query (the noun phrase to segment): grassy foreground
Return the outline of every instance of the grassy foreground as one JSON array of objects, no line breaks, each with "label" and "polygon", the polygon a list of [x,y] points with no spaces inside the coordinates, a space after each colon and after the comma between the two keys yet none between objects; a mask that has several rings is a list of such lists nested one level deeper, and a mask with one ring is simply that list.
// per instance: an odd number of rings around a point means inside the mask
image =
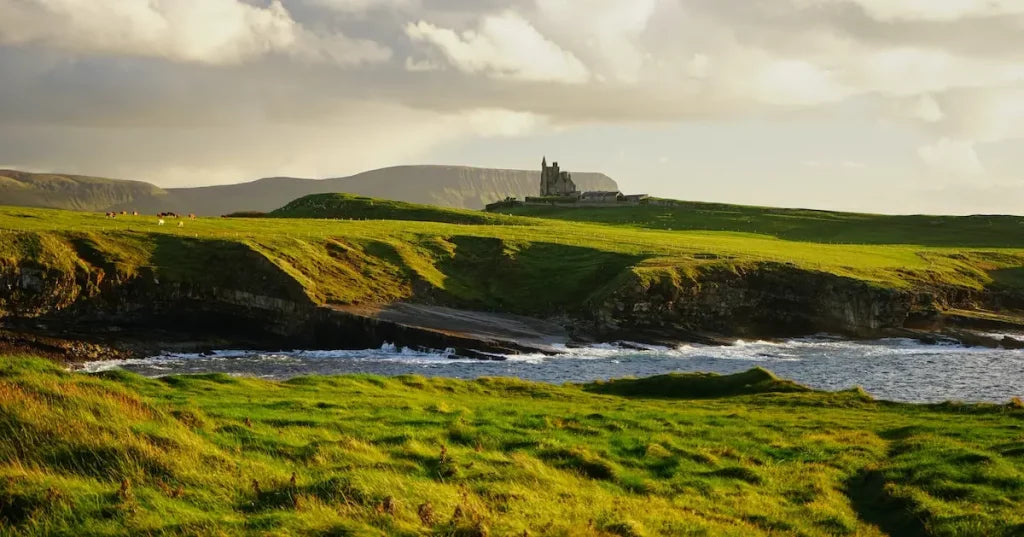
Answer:
[{"label": "grassy foreground", "polygon": [[370,376],[310,377],[277,382],[213,375],[149,379],[127,373],[73,374],[40,359],[0,357],[0,535],[528,535],[603,536],[684,535],[1014,536],[1024,533],[1024,410],[1015,405],[909,405],[875,402],[861,392],[815,393],[756,369],[738,376],[669,376],[582,386],[553,386],[506,379],[460,380]]}]

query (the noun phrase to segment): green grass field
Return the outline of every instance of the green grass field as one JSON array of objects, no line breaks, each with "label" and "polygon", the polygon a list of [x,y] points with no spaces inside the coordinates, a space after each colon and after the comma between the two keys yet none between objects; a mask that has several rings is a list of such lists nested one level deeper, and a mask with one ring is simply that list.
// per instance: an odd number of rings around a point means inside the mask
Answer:
[{"label": "green grass field", "polygon": [[1020,405],[911,405],[876,402],[859,391],[815,393],[756,370],[735,377],[681,376],[583,386],[553,386],[506,379],[463,380],[366,376],[301,378],[279,383],[214,375],[149,379],[118,371],[93,375],[69,373],[48,362],[22,357],[0,358],[0,535],[460,535],[640,536],[645,535],[773,536],[1017,536],[1024,532],[1024,412]]},{"label": "green grass field", "polygon": [[1024,247],[1024,216],[983,215],[960,217],[928,215],[912,215],[900,216],[836,212],[661,200],[665,205],[648,205],[607,208],[526,206],[500,210],[501,213],[575,221],[583,221],[648,229],[726,231],[761,234],[794,241],[848,244],[907,244],[964,247]]},{"label": "green grass field", "polygon": [[[974,220],[948,220],[949,231],[927,224],[893,235],[891,244],[840,244],[820,222],[803,223],[797,238],[778,238],[795,232],[687,230],[673,224],[671,231],[646,227],[492,215],[341,196],[327,213],[334,219],[314,219],[309,204],[280,213],[308,218],[213,218],[188,221],[180,229],[173,220],[160,228],[152,216],[106,218],[102,215],[52,210],[0,207],[0,266],[26,263],[68,271],[83,270],[130,277],[144,270],[171,281],[236,281],[247,278],[281,289],[282,296],[304,296],[317,303],[364,303],[423,298],[456,305],[521,313],[548,314],[569,311],[623,283],[687,279],[710,267],[741,271],[769,262],[856,279],[878,286],[903,289],[949,286],[972,290],[989,287],[1024,288],[1024,250],[1020,234],[1002,228],[981,235]],[[242,273],[208,269],[239,264],[252,268]],[[632,209],[594,210],[626,219]],[[847,221],[850,236],[868,234]],[[855,218],[823,212],[823,219]],[[960,241],[959,245],[927,245]]]}]

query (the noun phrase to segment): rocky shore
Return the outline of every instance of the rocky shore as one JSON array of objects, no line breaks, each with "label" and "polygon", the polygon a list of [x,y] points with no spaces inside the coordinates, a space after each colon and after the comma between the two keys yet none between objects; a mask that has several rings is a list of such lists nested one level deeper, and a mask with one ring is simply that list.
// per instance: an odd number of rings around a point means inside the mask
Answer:
[{"label": "rocky shore", "polygon": [[773,264],[748,271],[709,270],[686,279],[665,272],[661,278],[620,282],[614,290],[583,305],[581,310],[549,319],[420,303],[319,305],[287,286],[269,286],[262,289],[213,287],[193,283],[163,282],[145,274],[130,278],[95,281],[83,275],[16,267],[0,273],[0,350],[36,354],[70,362],[148,356],[164,352],[199,352],[228,348],[266,349],[355,349],[380,347],[384,342],[412,348],[453,349],[456,356],[490,360],[521,353],[556,354],[559,346],[620,341],[665,345],[685,343],[728,344],[738,338],[774,339],[828,332],[853,338],[906,337],[929,343],[948,342],[1013,349],[1024,348],[1024,317],[1008,306],[1019,306],[1019,297],[937,288],[923,293],[871,287],[860,281]]}]

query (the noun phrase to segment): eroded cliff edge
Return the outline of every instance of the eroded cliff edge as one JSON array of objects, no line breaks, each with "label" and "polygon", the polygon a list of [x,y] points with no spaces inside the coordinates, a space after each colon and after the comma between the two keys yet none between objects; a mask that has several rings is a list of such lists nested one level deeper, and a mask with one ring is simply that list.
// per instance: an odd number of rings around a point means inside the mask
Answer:
[{"label": "eroded cliff edge", "polygon": [[[1024,303],[1020,294],[1012,289],[962,287],[943,284],[894,287],[820,271],[812,271],[783,263],[761,263],[743,265],[711,264],[685,270],[663,266],[657,271],[632,272],[592,304],[587,316],[593,331],[605,334],[641,334],[648,338],[684,338],[699,339],[706,334],[730,337],[766,338],[831,333],[858,338],[905,336],[926,338],[928,333],[963,339],[970,335],[960,333],[961,329],[1018,330],[1023,326],[1017,313]],[[992,315],[993,310],[1005,315]],[[981,343],[980,338],[968,343]]]},{"label": "eroded cliff edge", "polygon": [[4,232],[0,270],[0,316],[7,345],[48,346],[67,357],[90,358],[109,353],[147,353],[162,349],[199,349],[211,346],[286,348],[367,348],[390,342],[405,346],[454,347],[464,354],[550,351],[544,342],[528,341],[509,329],[508,334],[476,331],[438,321],[416,322],[413,317],[387,317],[388,304],[410,303],[543,319],[562,328],[575,341],[717,342],[733,338],[770,338],[828,332],[857,337],[943,333],[956,337],[958,327],[1020,328],[1016,311],[1024,308],[1024,298],[1012,287],[935,284],[919,277],[901,286],[776,262],[741,262],[704,256],[682,262],[590,250],[574,246],[488,237],[450,236],[412,242],[336,238],[214,239],[149,233]]}]

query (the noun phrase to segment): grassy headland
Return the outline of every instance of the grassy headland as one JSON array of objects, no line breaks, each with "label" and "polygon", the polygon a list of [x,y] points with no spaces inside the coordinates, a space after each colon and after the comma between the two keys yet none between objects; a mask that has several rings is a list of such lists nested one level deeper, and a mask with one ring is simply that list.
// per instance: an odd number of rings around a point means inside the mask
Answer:
[{"label": "grassy headland", "polygon": [[[0,282],[12,291],[0,297],[0,316],[43,317],[77,307],[106,320],[123,311],[150,311],[152,303],[174,312],[227,301],[236,309],[254,304],[294,317],[295,308],[408,301],[539,316],[561,315],[580,322],[581,329],[615,338],[644,331],[669,339],[690,332],[762,336],[782,333],[833,331],[872,336],[881,328],[899,328],[914,314],[931,322],[937,312],[955,312],[1014,321],[1024,306],[1024,253],[1019,234],[1007,231],[1009,216],[996,230],[981,234],[974,219],[944,219],[892,237],[891,244],[835,244],[834,228],[769,209],[751,220],[799,222],[799,231],[751,232],[649,227],[508,216],[330,194],[304,197],[273,213],[276,218],[207,218],[159,226],[153,216],[106,218],[102,215],[54,210],[0,207]],[[815,213],[817,220],[840,220],[850,237],[873,234],[856,227],[881,216]],[[661,208],[593,209],[593,214],[627,216]],[[673,219],[692,219],[692,228],[704,221],[673,208]],[[571,215],[585,218],[590,212],[580,209]]]},{"label": "grassy headland", "polygon": [[[185,227],[157,226],[155,216],[106,218],[100,214],[0,206],[0,263],[11,265],[22,261],[67,268],[75,264],[131,273],[147,266],[171,278],[210,276],[199,252],[227,247],[257,254],[299,283],[309,296],[322,301],[355,302],[408,298],[411,280],[423,280],[446,294],[523,311],[539,311],[586,301],[594,286],[553,285],[595,268],[594,282],[609,282],[626,271],[642,273],[673,268],[685,273],[706,265],[742,266],[770,261],[840,275],[880,285],[905,288],[936,283],[979,289],[993,284],[1024,285],[1024,234],[996,229],[980,239],[958,242],[955,237],[976,232],[957,228],[948,233],[919,228],[913,236],[896,236],[884,244],[838,244],[826,229],[820,236],[810,236],[820,223],[809,222],[798,240],[779,238],[767,231],[714,231],[680,226],[667,230],[532,218],[516,218],[466,211],[431,208],[381,200],[367,203],[365,198],[338,197],[337,208],[322,212],[286,207],[276,214],[300,218],[246,219],[207,218],[186,222]],[[550,283],[543,298],[532,292],[517,292],[518,283]],[[518,278],[493,278],[488,282],[477,281],[481,271],[512,271]],[[594,214],[627,218],[631,209],[593,209]],[[573,210],[571,216],[585,218],[584,210]],[[942,241],[945,246],[921,246]]]},{"label": "grassy headland", "polygon": [[371,376],[311,377],[276,382],[211,375],[149,379],[122,372],[87,375],[66,372],[51,363],[24,357],[0,358],[0,535],[535,535],[598,536],[687,535],[1013,536],[1024,531],[1024,409],[1010,405],[911,405],[876,402],[860,392],[815,393],[756,370],[734,377],[681,376],[583,386],[553,386],[506,379],[461,380]]}]

